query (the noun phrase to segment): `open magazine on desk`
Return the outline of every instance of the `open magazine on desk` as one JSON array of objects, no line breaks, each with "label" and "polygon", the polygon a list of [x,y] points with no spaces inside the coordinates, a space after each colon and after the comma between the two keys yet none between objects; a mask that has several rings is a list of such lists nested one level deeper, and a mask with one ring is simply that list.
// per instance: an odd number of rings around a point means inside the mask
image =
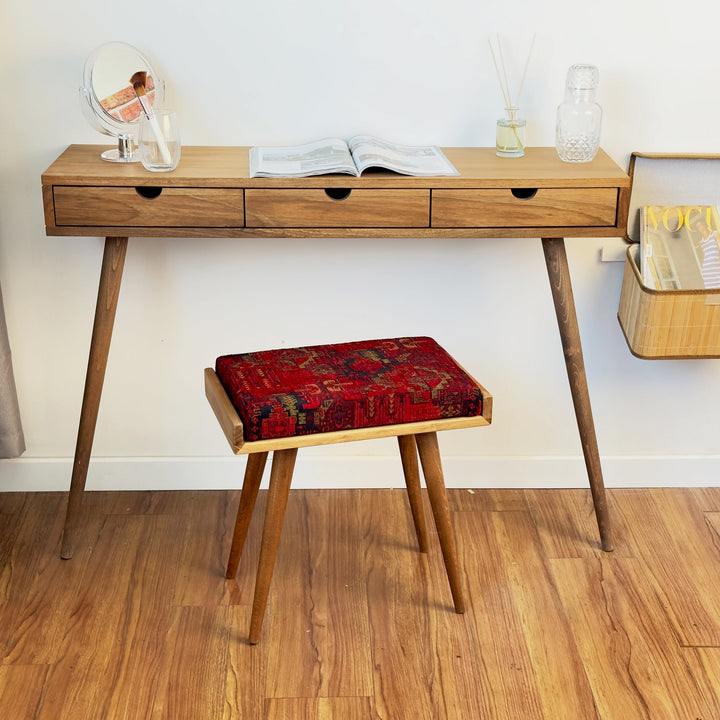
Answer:
[{"label": "open magazine on desk", "polygon": [[336,173],[346,173],[357,177],[369,168],[380,168],[407,175],[422,176],[457,175],[457,171],[437,146],[410,146],[393,143],[367,135],[357,135],[347,141],[337,138],[328,138],[294,146],[258,146],[250,148],[250,177],[300,177]]}]

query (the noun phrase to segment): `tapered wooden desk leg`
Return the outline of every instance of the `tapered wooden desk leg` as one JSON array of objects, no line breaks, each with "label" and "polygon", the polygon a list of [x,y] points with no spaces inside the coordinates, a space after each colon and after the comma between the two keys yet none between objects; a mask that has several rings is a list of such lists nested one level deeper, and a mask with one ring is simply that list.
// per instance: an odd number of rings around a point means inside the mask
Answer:
[{"label": "tapered wooden desk leg", "polygon": [[566,367],[587,471],[603,550],[613,551],[612,531],[602,473],[592,412],[588,390],[582,349],[565,247],[564,238],[543,238],[542,242],[565,359]]},{"label": "tapered wooden desk leg", "polygon": [[67,559],[72,557],[74,549],[74,537],[81,514],[83,496],[102,390],[128,241],[127,237],[109,238],[105,239],[105,245],[85,385],[65,523],[62,542],[61,557]]}]

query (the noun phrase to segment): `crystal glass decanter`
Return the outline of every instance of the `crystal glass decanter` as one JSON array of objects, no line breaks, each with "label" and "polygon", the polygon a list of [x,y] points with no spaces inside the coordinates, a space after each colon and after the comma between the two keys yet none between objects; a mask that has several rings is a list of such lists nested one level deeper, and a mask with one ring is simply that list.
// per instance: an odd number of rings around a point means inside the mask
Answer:
[{"label": "crystal glass decanter", "polygon": [[558,108],[556,127],[556,149],[561,160],[568,162],[588,162],[593,159],[599,147],[602,111],[595,98],[599,81],[599,73],[596,66],[584,64],[577,64],[570,67],[567,74],[565,100]]}]

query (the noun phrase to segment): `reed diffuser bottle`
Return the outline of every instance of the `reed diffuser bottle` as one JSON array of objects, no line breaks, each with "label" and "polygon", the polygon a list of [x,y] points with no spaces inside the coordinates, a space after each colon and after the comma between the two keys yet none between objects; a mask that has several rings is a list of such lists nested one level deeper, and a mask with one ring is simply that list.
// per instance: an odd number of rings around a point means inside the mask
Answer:
[{"label": "reed diffuser bottle", "polygon": [[599,147],[602,111],[596,100],[596,94],[599,82],[599,73],[596,66],[583,64],[577,64],[570,67],[567,74],[565,100],[558,108],[556,126],[556,148],[561,161],[578,163],[590,162],[595,156]]},{"label": "reed diffuser bottle", "polygon": [[496,154],[501,157],[520,157],[524,155],[525,149],[525,138],[526,120],[522,118],[518,117],[518,107],[506,107],[506,116],[497,120],[496,141]]}]

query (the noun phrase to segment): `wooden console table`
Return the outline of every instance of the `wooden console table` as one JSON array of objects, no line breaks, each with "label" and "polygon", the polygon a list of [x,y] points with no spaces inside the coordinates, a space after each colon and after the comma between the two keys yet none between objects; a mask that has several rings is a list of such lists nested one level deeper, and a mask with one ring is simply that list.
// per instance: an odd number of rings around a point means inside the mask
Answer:
[{"label": "wooden console table", "polygon": [[493,148],[446,148],[446,155],[459,171],[459,176],[423,178],[403,176],[387,172],[370,172],[360,178],[330,175],[299,179],[248,178],[248,147],[185,147],[178,168],[170,173],[149,173],[140,165],[102,162],[98,145],[72,145],[41,175],[47,235],[59,236],[104,236],[106,240],[62,546],[62,557],[70,559],[82,511],[82,501],[129,236],[206,237],[469,238],[541,238],[564,352],[566,366],[603,549],[612,551],[613,543],[565,248],[564,237],[624,236],[627,225],[629,178],[602,150],[590,164],[561,163],[553,148],[530,148],[522,158],[498,159]]}]

